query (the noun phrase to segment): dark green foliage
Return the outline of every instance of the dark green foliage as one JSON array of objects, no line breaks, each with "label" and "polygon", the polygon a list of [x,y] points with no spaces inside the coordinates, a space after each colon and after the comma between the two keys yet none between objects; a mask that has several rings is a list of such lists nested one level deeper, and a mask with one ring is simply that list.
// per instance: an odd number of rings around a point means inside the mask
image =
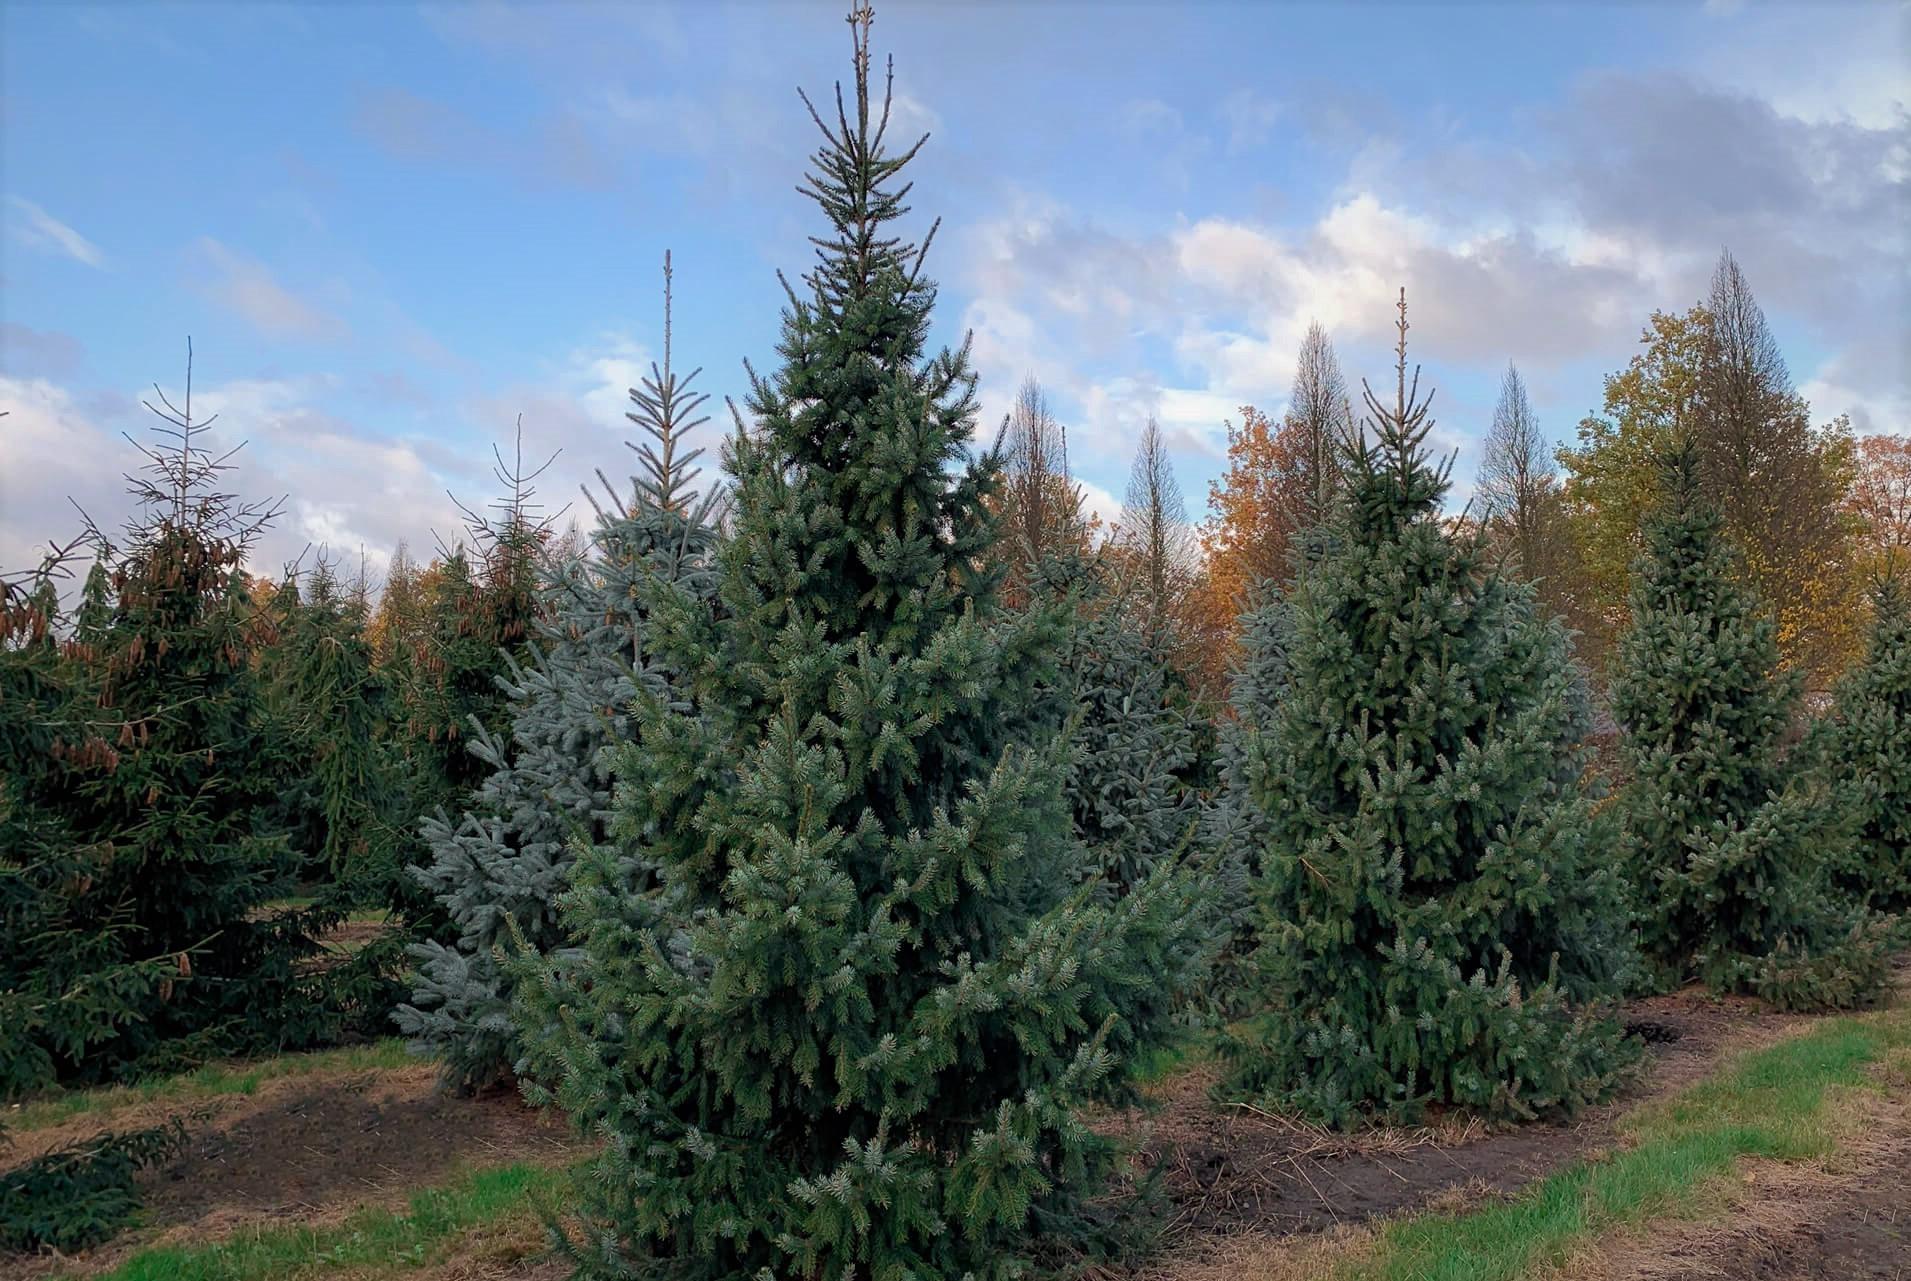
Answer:
[{"label": "dark green foliage", "polygon": [[132,1223],[140,1205],[135,1179],[138,1172],[168,1159],[182,1149],[187,1138],[183,1124],[175,1117],[167,1125],[123,1133],[103,1132],[80,1147],[47,1153],[0,1174],[0,1251],[27,1252],[49,1249],[71,1253],[105,1242]]},{"label": "dark green foliage", "polygon": [[330,564],[322,560],[302,584],[292,575],[273,594],[268,611],[276,625],[276,634],[265,651],[264,698],[274,720],[273,749],[280,758],[279,821],[308,879],[354,881],[368,878],[393,857],[392,848],[402,821],[402,773],[391,730],[398,709],[385,676],[375,665],[363,597],[345,594]]},{"label": "dark green foliage", "polygon": [[[271,913],[265,905],[289,891],[294,862],[283,840],[266,831],[275,782],[265,769],[266,726],[252,659],[256,615],[241,572],[247,550],[277,509],[239,501],[215,489],[225,464],[205,448],[204,425],[190,419],[190,390],[181,411],[162,399],[162,446],[146,450],[147,466],[131,483],[140,510],[117,540],[93,529],[106,571],[90,583],[70,655],[85,668],[84,731],[74,741],[61,734],[55,747],[77,771],[59,780],[49,803],[83,868],[42,863],[31,876],[60,878],[67,891],[57,913],[43,914],[42,945],[74,958],[70,970],[56,965],[49,992],[71,985],[100,995],[88,973],[111,977],[113,1000],[138,1000],[109,1039],[40,1045],[60,1078],[96,1079],[162,1070],[211,1055],[307,1044],[335,1030],[331,1016],[300,982],[299,961],[313,951],[309,922],[296,913]],[[168,966],[168,977],[152,984],[125,968],[151,962]]]},{"label": "dark green foliage", "polygon": [[[639,409],[628,416],[646,431],[629,497],[600,508],[588,558],[571,556],[550,568],[528,663],[507,659],[513,726],[508,743],[474,720],[470,749],[493,769],[455,825],[440,815],[425,822],[433,857],[414,874],[444,909],[454,932],[413,949],[419,965],[411,1003],[398,1008],[398,1022],[416,1046],[441,1059],[448,1084],[464,1088],[487,1085],[511,1073],[519,1058],[511,1017],[512,971],[500,964],[499,950],[522,946],[542,955],[564,944],[558,909],[578,844],[597,845],[606,838],[612,805],[606,747],[631,738],[630,711],[640,684],[657,696],[667,693],[666,674],[642,658],[645,581],[658,576],[706,605],[714,595],[715,497],[700,499],[690,487],[699,451],[682,449],[683,437],[707,420],[695,415],[704,398],[670,370],[667,338],[665,364],[631,394]],[[649,870],[634,859],[624,869],[629,888],[648,887]]]},{"label": "dark green foliage", "polygon": [[[84,652],[75,641],[61,642],[57,583],[64,559],[57,555],[36,574],[0,582],[0,941],[0,1100],[45,1087],[136,1021],[175,971],[174,965],[133,952],[131,905],[122,897],[97,896],[91,890],[109,876],[111,844],[77,839],[68,817],[84,808],[83,789],[91,775],[113,768],[118,754],[103,737]],[[104,576],[97,565],[88,578],[87,597],[95,611],[106,608]]]},{"label": "dark green foliage", "polygon": [[1059,652],[1059,707],[1068,718],[1073,758],[1066,787],[1076,830],[1092,857],[1084,869],[1106,893],[1121,895],[1146,880],[1160,862],[1197,843],[1202,783],[1213,768],[1212,730],[1193,705],[1163,635],[1134,629],[1109,585],[1102,563],[1072,556],[1081,563],[1070,571],[1048,563],[1033,577],[1036,602],[1061,611],[1064,630]]},{"label": "dark green foliage", "polygon": [[[262,650],[263,697],[271,719],[266,767],[277,779],[271,828],[285,836],[298,863],[300,881],[314,888],[312,907],[300,915],[314,934],[334,928],[359,908],[403,909],[403,899],[392,892],[412,847],[410,793],[397,722],[400,712],[391,675],[377,665],[368,630],[368,607],[362,590],[346,591],[324,556],[303,580],[290,572],[264,607],[270,626]],[[402,997],[404,918],[396,915],[392,929],[312,975],[313,996],[341,1034],[378,1035],[388,1031],[390,1012]]]},{"label": "dark green foliage", "polygon": [[[890,233],[904,190],[895,175],[916,150],[887,155],[867,95],[866,11],[856,26],[856,94],[826,130],[808,189],[829,220],[803,295],[790,289],[776,375],[752,380],[753,427],[739,429],[728,456],[735,527],[719,554],[722,608],[715,615],[676,584],[650,579],[644,654],[673,672],[671,697],[641,692],[636,741],[616,753],[618,840],[580,851],[564,913],[579,948],[520,989],[533,1072],[584,1130],[609,1141],[583,1186],[573,1258],[585,1276],[1001,1279],[1019,1273],[1031,1222],[1072,1222],[1108,1154],[1078,1117],[1081,1103],[1119,1090],[1125,1057],[1160,1030],[1128,1015],[1157,1001],[1188,947],[1190,886],[1170,865],[1109,903],[1076,886],[1082,857],[1063,792],[1068,753],[1053,738],[1034,751],[1014,738],[1038,682],[1054,680],[1055,620],[1044,611],[1004,619],[986,565],[997,460],[968,458],[974,404],[965,353],[924,354],[934,296],[915,251]],[[656,867],[657,898],[629,892],[630,859]]]},{"label": "dark green foliage", "polygon": [[1834,873],[1840,891],[1879,910],[1902,913],[1911,911],[1911,598],[1902,580],[1888,577],[1876,588],[1874,620],[1866,655],[1836,688],[1832,710],[1814,729],[1811,746],[1817,757],[1824,786],[1852,826],[1848,860]]},{"label": "dark green foliage", "polygon": [[1286,671],[1249,672],[1250,684],[1279,690],[1278,704],[1237,768],[1266,837],[1259,856],[1264,898],[1260,963],[1274,1008],[1253,1033],[1230,1044],[1235,1066],[1229,1088],[1344,1125],[1363,1107],[1401,1116],[1432,1100],[1521,1117],[1602,1098],[1634,1054],[1605,1008],[1630,964],[1619,885],[1605,858],[1606,837],[1581,789],[1580,743],[1589,722],[1587,697],[1562,630],[1537,612],[1528,589],[1495,573],[1477,540],[1448,531],[1440,515],[1447,478],[1427,462],[1423,443],[1431,421],[1406,382],[1404,300],[1397,404],[1385,409],[1368,393],[1376,440],[1359,439],[1347,461],[1341,509],[1318,558],[1302,566],[1285,605]]},{"label": "dark green foliage", "polygon": [[1618,650],[1611,697],[1629,780],[1621,801],[1623,845],[1644,951],[1668,982],[1694,974],[1718,990],[1754,990],[1786,1008],[1849,1007],[1875,997],[1884,972],[1887,928],[1835,901],[1829,879],[1849,842],[1843,813],[1786,752],[1785,741],[1798,699],[1798,675],[1780,672],[1775,624],[1747,585],[1716,508],[1701,495],[1697,451],[1688,439],[1680,439],[1667,457],[1663,505],[1646,527],[1646,552],[1635,568],[1631,599],[1632,623]]}]

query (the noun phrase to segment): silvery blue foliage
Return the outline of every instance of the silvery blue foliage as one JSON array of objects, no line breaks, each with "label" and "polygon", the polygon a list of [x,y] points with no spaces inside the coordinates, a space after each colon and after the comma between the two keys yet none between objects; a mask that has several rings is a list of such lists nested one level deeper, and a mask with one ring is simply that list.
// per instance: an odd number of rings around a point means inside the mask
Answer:
[{"label": "silvery blue foliage", "polygon": [[[455,939],[427,941],[412,949],[419,963],[412,1003],[399,1008],[396,1019],[420,1051],[442,1058],[447,1082],[468,1088],[490,1084],[516,1069],[519,1058],[510,1014],[512,978],[504,956],[521,946],[551,954],[564,942],[558,906],[579,847],[603,842],[611,822],[612,788],[605,748],[631,738],[631,709],[641,686],[661,696],[670,686],[670,673],[643,665],[638,638],[646,627],[641,585],[653,575],[675,582],[694,600],[713,601],[718,498],[691,490],[698,450],[681,449],[682,438],[706,419],[693,416],[706,397],[686,390],[695,373],[680,379],[669,370],[667,309],[665,363],[630,394],[638,409],[628,415],[650,438],[633,447],[641,462],[628,499],[597,506],[598,521],[586,553],[551,563],[540,589],[543,608],[528,666],[513,662],[503,684],[516,710],[508,743],[476,726],[470,750],[493,769],[458,817],[440,813],[423,820],[432,859],[411,872],[447,910],[459,933]],[[651,879],[650,869],[631,863],[624,870],[635,887]]]}]

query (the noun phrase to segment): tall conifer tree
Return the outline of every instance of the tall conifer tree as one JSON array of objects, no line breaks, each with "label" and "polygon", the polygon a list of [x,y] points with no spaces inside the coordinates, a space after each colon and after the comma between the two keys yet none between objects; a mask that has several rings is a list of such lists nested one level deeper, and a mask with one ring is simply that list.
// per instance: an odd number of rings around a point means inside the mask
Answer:
[{"label": "tall conifer tree", "polygon": [[1284,692],[1245,772],[1266,827],[1259,863],[1265,890],[1262,961],[1275,1006],[1269,1025],[1234,1044],[1234,1087],[1343,1123],[1361,1107],[1408,1113],[1430,1099],[1520,1116],[1600,1098],[1627,1057],[1617,1026],[1600,1011],[1628,962],[1617,879],[1601,859],[1603,841],[1579,782],[1589,703],[1559,625],[1537,615],[1529,589],[1493,572],[1479,542],[1448,531],[1440,513],[1447,476],[1427,461],[1428,405],[1407,382],[1403,292],[1395,404],[1367,395],[1373,444],[1362,435],[1349,456],[1341,510],[1318,559],[1302,567],[1288,602]]},{"label": "tall conifer tree", "polygon": [[1828,874],[1840,860],[1846,835],[1840,814],[1813,787],[1785,750],[1801,683],[1797,672],[1780,672],[1776,627],[1743,577],[1717,508],[1702,492],[1700,455],[1692,434],[1681,432],[1665,455],[1662,505],[1646,527],[1646,551],[1635,568],[1630,629],[1620,641],[1611,693],[1629,779],[1622,799],[1623,853],[1634,890],[1644,951],[1669,981],[1695,974],[1717,989],[1752,989],[1785,1006],[1852,1006],[1875,997],[1883,970],[1883,940],[1877,924],[1834,901]]},{"label": "tall conifer tree", "polygon": [[1874,593],[1874,616],[1867,651],[1860,664],[1839,682],[1830,714],[1814,727],[1813,746],[1831,797],[1844,807],[1852,829],[1849,859],[1836,875],[1840,887],[1853,897],[1885,912],[1911,912],[1911,589],[1895,575],[1879,582]]},{"label": "tall conifer tree", "polygon": [[298,961],[313,950],[306,918],[267,907],[290,888],[295,864],[283,840],[268,833],[258,818],[270,810],[274,780],[262,767],[266,728],[249,631],[257,619],[242,576],[246,554],[277,512],[276,504],[245,502],[217,489],[231,456],[208,450],[208,420],[192,416],[190,354],[186,393],[178,407],[159,392],[159,444],[140,447],[147,464],[128,481],[139,510],[118,537],[92,528],[106,572],[89,583],[76,633],[91,669],[92,724],[109,727],[114,760],[86,776],[67,827],[77,847],[112,848],[84,893],[120,923],[114,934],[127,960],[170,957],[176,971],[114,1039],[61,1068],[91,1078],[148,1070],[216,1054],[310,1043],[335,1030],[328,1014],[301,983]]},{"label": "tall conifer tree", "polygon": [[[916,250],[893,231],[908,187],[898,176],[920,146],[887,150],[888,98],[870,99],[866,8],[854,14],[854,97],[839,96],[806,188],[828,221],[802,292],[788,285],[778,371],[752,380],[753,422],[730,445],[735,530],[720,552],[722,616],[708,623],[682,589],[656,580],[646,652],[692,678],[670,699],[643,694],[637,741],[617,755],[620,842],[581,855],[566,913],[582,954],[571,970],[550,966],[525,1017],[563,1030],[531,1044],[579,1125],[610,1140],[584,1185],[579,1263],[587,1275],[1002,1278],[1016,1274],[1036,1206],[1060,1216],[1090,1182],[1103,1147],[1077,1116],[1080,1103],[1117,1085],[1121,1057],[1156,1030],[1128,1014],[1150,1003],[1183,938],[1182,882],[1168,868],[1106,905],[1075,889],[1080,853],[1068,821],[1062,749],[1028,750],[1014,735],[1036,680],[1053,673],[1053,619],[1043,612],[1003,617],[989,560],[997,460],[968,457],[975,402],[965,351],[925,353],[934,295]],[[622,890],[627,858],[654,862],[663,882],[657,911]]]},{"label": "tall conifer tree", "polygon": [[[562,943],[558,904],[578,848],[604,840],[613,805],[605,749],[627,740],[639,683],[661,696],[667,692],[665,672],[642,658],[644,579],[657,574],[707,606],[714,594],[715,492],[700,498],[693,487],[699,450],[685,448],[686,436],[708,420],[697,413],[706,398],[670,366],[670,265],[665,257],[665,359],[630,396],[637,408],[627,416],[644,432],[627,498],[605,481],[607,505],[600,505],[587,556],[568,556],[552,564],[539,591],[542,602],[526,662],[504,654],[512,723],[508,738],[471,719],[471,751],[492,770],[456,821],[440,815],[425,822],[432,858],[416,874],[446,912],[455,935],[418,944],[419,971],[411,1002],[399,1009],[399,1023],[420,1048],[441,1058],[448,1083],[464,1087],[487,1085],[515,1070],[520,1057],[510,1011],[514,971],[501,963],[504,949],[554,950]],[[653,880],[646,867],[630,863],[621,872],[628,892],[642,892]]]}]

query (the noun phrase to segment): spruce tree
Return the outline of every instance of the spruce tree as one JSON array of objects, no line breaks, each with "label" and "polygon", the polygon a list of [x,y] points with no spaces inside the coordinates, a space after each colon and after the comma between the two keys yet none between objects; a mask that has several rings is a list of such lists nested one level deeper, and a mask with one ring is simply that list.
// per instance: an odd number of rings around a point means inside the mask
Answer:
[{"label": "spruce tree", "polygon": [[[751,380],[752,423],[729,446],[734,526],[719,555],[721,615],[706,622],[683,589],[654,578],[645,653],[688,677],[669,699],[641,691],[636,742],[618,752],[619,841],[581,853],[565,912],[581,954],[523,996],[538,1037],[528,1046],[580,1127],[609,1140],[583,1187],[576,1258],[584,1275],[990,1278],[1015,1276],[1031,1222],[1069,1213],[1099,1165],[1103,1146],[1078,1119],[1077,1105],[1117,1086],[1121,1059],[1154,1032],[1127,1015],[1147,1003],[1185,938],[1180,881],[1169,868],[1109,904],[1080,889],[1057,740],[1035,751],[1013,737],[1039,679],[1054,679],[1054,620],[1045,612],[1003,617],[989,560],[997,459],[969,455],[975,401],[965,351],[924,352],[934,295],[915,250],[893,231],[907,188],[897,176],[920,147],[886,150],[887,98],[870,102],[866,9],[854,14],[855,93],[827,125],[806,190],[829,220],[803,291],[788,286],[778,372]],[[626,858],[654,863],[662,884],[655,907],[624,889]]]},{"label": "spruce tree", "polygon": [[[117,764],[110,722],[99,717],[83,649],[70,638],[63,640],[57,587],[71,548],[55,551],[38,571],[0,580],[0,940],[0,1100],[51,1086],[141,1017],[176,971],[173,959],[145,956],[128,936],[134,921],[123,893],[93,892],[105,881],[113,853],[110,843],[77,838],[72,819],[85,811],[87,781]],[[89,574],[96,600],[104,582]]]},{"label": "spruce tree", "polygon": [[331,564],[321,557],[303,588],[293,574],[274,592],[270,605],[278,634],[265,655],[266,700],[275,716],[275,748],[285,759],[279,802],[284,828],[310,879],[355,882],[373,878],[390,858],[399,825],[402,779],[391,739],[396,707],[389,684],[375,664],[364,600],[345,593]]},{"label": "spruce tree", "polygon": [[1828,880],[1847,840],[1841,816],[1790,758],[1784,746],[1798,701],[1799,675],[1781,671],[1775,626],[1743,574],[1717,508],[1703,495],[1699,453],[1689,433],[1680,433],[1665,455],[1662,506],[1647,525],[1645,552],[1636,566],[1630,600],[1632,623],[1617,652],[1611,699],[1629,780],[1622,798],[1623,852],[1634,895],[1642,945],[1665,981],[1696,975],[1718,990],[1753,990],[1786,1007],[1844,1007],[1873,998],[1883,967],[1881,926],[1833,901]]},{"label": "spruce tree", "polygon": [[1302,567],[1287,602],[1286,672],[1269,727],[1252,744],[1247,776],[1265,823],[1261,964],[1274,1007],[1265,1023],[1229,1046],[1237,1064],[1229,1088],[1343,1124],[1364,1107],[1405,1115],[1431,1100],[1520,1117],[1601,1098],[1631,1053],[1603,1008],[1628,962],[1618,882],[1603,860],[1604,839],[1581,787],[1581,748],[1590,708],[1562,629],[1537,613],[1529,589],[1494,572],[1478,539],[1448,530],[1440,510],[1448,479],[1425,456],[1429,404],[1407,383],[1403,292],[1395,404],[1385,407],[1367,390],[1372,443],[1363,432],[1348,456],[1341,510],[1318,559]]},{"label": "spruce tree", "polygon": [[66,828],[79,849],[110,849],[85,892],[112,920],[123,960],[170,958],[175,971],[110,1042],[93,1046],[82,1061],[61,1061],[61,1071],[93,1079],[153,1070],[215,1054],[308,1044],[337,1030],[328,1013],[301,984],[299,962],[314,949],[305,918],[267,906],[291,889],[294,862],[283,840],[265,830],[274,781],[264,768],[266,719],[252,662],[255,612],[242,575],[246,555],[278,510],[275,504],[242,501],[217,489],[229,456],[208,450],[206,421],[192,416],[189,356],[187,392],[179,407],[159,393],[160,444],[141,447],[147,465],[129,480],[139,509],[119,537],[89,529],[107,569],[84,600],[75,638],[86,650],[93,720],[116,757],[85,777]]},{"label": "spruce tree", "polygon": [[1874,594],[1874,617],[1866,654],[1860,664],[1845,676],[1836,689],[1831,712],[1814,727],[1813,744],[1828,793],[1843,807],[1851,829],[1848,861],[1836,872],[1837,886],[1853,899],[1885,912],[1911,912],[1911,590],[1896,576],[1880,580]]},{"label": "spruce tree", "polygon": [[1259,798],[1266,788],[1261,769],[1267,758],[1261,739],[1275,722],[1286,689],[1291,625],[1287,602],[1277,583],[1268,579],[1257,588],[1255,602],[1240,615],[1235,656],[1228,683],[1228,707],[1216,724],[1216,780],[1201,814],[1203,841],[1213,857],[1217,936],[1212,978],[1205,986],[1212,1011],[1234,1017],[1257,1007],[1259,995],[1254,960],[1260,933],[1254,890],[1261,872],[1261,854],[1271,834]]},{"label": "spruce tree", "polygon": [[[701,450],[684,448],[686,436],[708,420],[697,412],[707,397],[690,389],[697,371],[682,377],[670,368],[669,261],[666,256],[665,361],[630,395],[637,408],[627,416],[644,431],[627,500],[608,485],[586,557],[574,555],[555,562],[540,588],[541,605],[527,661],[505,655],[512,721],[508,739],[473,718],[470,750],[491,769],[455,823],[441,814],[425,821],[432,857],[415,875],[444,909],[454,931],[445,941],[425,940],[413,950],[419,962],[412,1002],[398,1009],[399,1024],[418,1048],[442,1059],[447,1083],[466,1089],[490,1084],[515,1070],[519,1057],[510,1011],[514,972],[501,963],[503,951],[523,946],[541,954],[562,945],[558,906],[578,846],[603,842],[613,803],[604,749],[631,737],[630,716],[640,682],[660,694],[666,689],[663,671],[645,667],[639,643],[644,628],[643,579],[656,574],[706,603],[713,597],[717,494],[700,497],[692,487]],[[636,887],[649,884],[648,870],[633,865],[624,871]]]}]

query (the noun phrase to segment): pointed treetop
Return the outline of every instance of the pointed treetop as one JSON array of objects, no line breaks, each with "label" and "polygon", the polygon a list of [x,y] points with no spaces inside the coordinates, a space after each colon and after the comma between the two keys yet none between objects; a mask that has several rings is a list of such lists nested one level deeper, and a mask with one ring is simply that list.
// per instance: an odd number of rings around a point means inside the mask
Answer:
[{"label": "pointed treetop", "polygon": [[[192,406],[193,348],[188,336],[185,387],[181,404],[176,405],[156,383],[153,387],[158,404],[142,402],[162,423],[151,429],[163,442],[152,446],[124,436],[146,460],[139,474],[127,474],[128,488],[142,512],[126,527],[126,539],[135,549],[149,549],[169,530],[185,532],[221,546],[223,559],[233,565],[241,563],[261,535],[282,512],[284,498],[249,502],[215,487],[245,442],[215,455],[202,438],[218,415],[195,419]],[[81,509],[87,537],[104,557],[117,555],[114,541]]]},{"label": "pointed treetop", "polygon": [[1407,307],[1404,287],[1397,302],[1396,399],[1393,407],[1386,406],[1363,377],[1363,401],[1377,442],[1370,446],[1364,430],[1353,444],[1350,461],[1357,488],[1356,503],[1363,518],[1386,513],[1383,529],[1390,531],[1397,522],[1412,520],[1435,510],[1447,490],[1451,456],[1436,468],[1428,463],[1424,444],[1434,422],[1430,414],[1433,392],[1419,393],[1420,368],[1416,364],[1410,382],[1407,373]]},{"label": "pointed treetop", "polygon": [[[664,294],[663,357],[661,367],[654,361],[640,388],[629,388],[629,396],[638,408],[625,416],[642,429],[649,439],[626,443],[638,456],[644,472],[633,479],[640,500],[663,511],[686,512],[696,503],[697,492],[689,487],[702,470],[691,465],[704,452],[700,447],[679,452],[685,436],[709,420],[697,412],[709,398],[707,393],[693,393],[689,386],[701,372],[700,367],[680,378],[672,367],[672,308],[673,270],[671,254],[666,251],[663,264]],[[609,488],[600,471],[599,478]]]}]

